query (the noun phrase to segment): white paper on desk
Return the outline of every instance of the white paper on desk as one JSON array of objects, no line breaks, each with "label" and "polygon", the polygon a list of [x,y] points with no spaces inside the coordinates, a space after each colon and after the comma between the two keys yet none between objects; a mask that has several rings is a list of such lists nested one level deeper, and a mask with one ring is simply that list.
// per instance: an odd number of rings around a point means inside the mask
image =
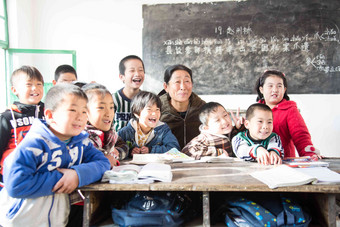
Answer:
[{"label": "white paper on desk", "polygon": [[122,165],[120,166],[114,166],[111,170],[105,171],[101,181],[103,182],[118,183],[130,183],[134,182],[138,180],[138,173],[140,172],[141,168],[140,166],[134,165]]},{"label": "white paper on desk", "polygon": [[171,166],[166,164],[160,163],[149,163],[143,166],[131,165],[132,164],[127,165],[115,166],[110,170],[106,171],[105,172],[102,178],[102,182],[108,182],[118,184],[132,184],[137,183],[139,184],[152,183],[155,181],[172,182],[172,177]]},{"label": "white paper on desk", "polygon": [[142,168],[138,175],[138,178],[141,179],[147,178],[150,179],[165,182],[170,182],[172,181],[172,177],[171,166],[167,164],[159,163],[148,163]]},{"label": "white paper on desk", "polygon": [[285,165],[281,165],[267,170],[259,171],[251,173],[250,175],[268,185],[269,188],[273,189],[278,187],[293,186],[303,185],[317,181],[317,178],[298,171],[294,168],[289,167]]},{"label": "white paper on desk", "polygon": [[333,171],[326,167],[314,167],[310,168],[299,168],[295,170],[297,170],[300,172],[301,172],[310,176],[316,177],[318,180],[318,181],[314,183],[321,184],[325,184],[340,183],[340,174],[337,173]]}]

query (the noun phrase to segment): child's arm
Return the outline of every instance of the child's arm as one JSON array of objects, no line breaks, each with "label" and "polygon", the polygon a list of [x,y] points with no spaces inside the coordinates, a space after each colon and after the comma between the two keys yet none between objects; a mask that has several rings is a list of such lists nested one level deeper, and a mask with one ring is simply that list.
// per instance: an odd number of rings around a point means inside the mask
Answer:
[{"label": "child's arm", "polygon": [[30,145],[26,145],[28,140],[23,140],[19,147],[6,158],[4,168],[4,178],[5,186],[10,196],[16,198],[34,198],[38,197],[51,195],[53,194],[52,189],[57,182],[61,179],[63,175],[56,170],[48,171],[39,171],[39,168],[46,162],[43,150],[43,147],[38,145],[37,141],[31,142]]},{"label": "child's arm", "polygon": [[71,169],[74,169],[77,173],[79,180],[79,182],[78,187],[82,187],[82,186],[90,184],[97,181],[101,179],[103,175],[106,170],[110,170],[110,163],[108,160],[101,151],[97,150],[90,141],[88,138],[86,142],[86,146],[84,148],[83,159],[82,163],[78,165],[71,166]]},{"label": "child's arm", "polygon": [[194,138],[183,148],[181,152],[186,154],[187,155],[196,159],[197,160],[199,160],[203,155],[208,153],[209,148],[209,144],[206,138],[202,133]]},{"label": "child's arm", "polygon": [[243,159],[247,161],[255,161],[257,157],[257,149],[262,146],[260,145],[254,144],[244,136],[241,136],[246,132],[240,132],[239,134],[233,137],[232,141],[232,145],[233,151],[237,158]]},{"label": "child's arm", "polygon": [[161,129],[165,131],[164,132],[162,136],[162,140],[161,144],[152,146],[150,153],[164,153],[172,149],[173,148],[180,150],[179,144],[176,137],[175,137],[171,131],[171,130],[167,124],[165,124],[160,127],[164,127]]},{"label": "child's arm", "polygon": [[135,131],[129,123],[128,125],[124,127],[118,131],[118,136],[127,144],[128,148],[128,152],[127,157],[131,157],[132,155],[136,153],[140,153],[140,149],[137,145],[135,140],[135,136],[136,132]]},{"label": "child's arm", "polygon": [[289,109],[289,113],[287,115],[287,122],[289,131],[294,144],[298,152],[299,156],[312,156],[317,154],[311,151],[309,152],[304,149],[309,146],[313,146],[310,134],[304,120],[296,106],[295,108],[291,108]]},{"label": "child's arm", "polygon": [[72,169],[63,168],[59,168],[57,169],[61,174],[62,172],[63,176],[54,186],[52,190],[53,192],[58,193],[65,193],[69,194],[74,191],[77,187],[79,183],[78,175],[77,175],[76,171]]},{"label": "child's arm", "polygon": [[273,152],[277,154],[277,156],[281,158],[282,160],[284,157],[284,150],[282,146],[282,143],[280,137],[276,133],[272,133],[270,137],[270,139],[267,146],[267,150],[270,152]]},{"label": "child's arm", "polygon": [[118,135],[117,143],[116,141],[115,147],[119,153],[119,160],[123,160],[124,159],[128,156],[129,148],[126,142],[119,136]]},{"label": "child's arm", "polygon": [[2,157],[2,155],[8,145],[8,143],[10,139],[11,133],[11,129],[10,124],[3,115],[0,115],[0,150],[0,160]]}]

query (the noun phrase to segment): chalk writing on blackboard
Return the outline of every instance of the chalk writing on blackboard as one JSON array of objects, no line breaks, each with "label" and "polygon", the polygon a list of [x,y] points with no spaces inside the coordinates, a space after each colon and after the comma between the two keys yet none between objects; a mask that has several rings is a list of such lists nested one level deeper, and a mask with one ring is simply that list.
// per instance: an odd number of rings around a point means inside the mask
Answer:
[{"label": "chalk writing on blackboard", "polygon": [[154,82],[162,80],[162,76],[166,67],[175,64],[185,64],[193,70],[194,82],[194,91],[200,94],[249,94],[254,93],[254,85],[257,78],[267,69],[275,69],[283,71],[287,77],[289,94],[311,94],[315,93],[332,94],[340,94],[340,1],[328,0],[249,0],[245,1],[232,1],[209,3],[200,3],[143,5],[144,26],[143,31],[143,58],[147,73],[151,79],[151,83],[145,83],[145,89],[156,91],[161,88]]},{"label": "chalk writing on blackboard", "polygon": [[[283,52],[301,51],[302,52],[310,52],[311,43],[322,42],[333,42],[340,43],[335,30],[327,28],[322,32],[317,31],[313,34],[298,35],[294,35],[291,37],[287,37],[283,35],[280,37],[273,36],[269,37],[260,37],[254,34],[251,27],[241,27],[233,28],[227,25],[225,30],[222,26],[219,26],[214,28],[215,33],[221,36],[225,36],[225,38],[197,38],[199,37],[182,39],[178,38],[163,41],[164,50],[167,55],[213,55],[217,56],[226,54],[231,55],[237,55],[248,52],[258,54],[267,54],[268,51],[272,54],[279,54]],[[310,57],[305,58],[307,66],[313,67],[317,70],[322,72],[329,73],[340,72],[340,64],[335,66],[331,65],[327,65],[325,57],[322,53],[312,58]]]}]

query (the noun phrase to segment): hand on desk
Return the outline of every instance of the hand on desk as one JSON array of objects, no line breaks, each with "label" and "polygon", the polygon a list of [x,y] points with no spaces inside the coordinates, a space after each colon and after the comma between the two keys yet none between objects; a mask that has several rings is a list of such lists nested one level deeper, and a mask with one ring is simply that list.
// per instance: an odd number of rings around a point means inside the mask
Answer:
[{"label": "hand on desk", "polygon": [[257,150],[257,162],[260,164],[267,165],[282,164],[282,160],[281,158],[276,152],[272,151],[268,152],[265,148],[261,147],[258,147]]}]

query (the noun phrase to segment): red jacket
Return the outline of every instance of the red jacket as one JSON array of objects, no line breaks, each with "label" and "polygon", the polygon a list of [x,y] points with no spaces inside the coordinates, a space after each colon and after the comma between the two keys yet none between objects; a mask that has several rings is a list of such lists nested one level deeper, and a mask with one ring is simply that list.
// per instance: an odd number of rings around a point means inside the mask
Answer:
[{"label": "red jacket", "polygon": [[[284,157],[295,157],[295,147],[298,152],[299,156],[311,156],[316,153],[310,152],[306,152],[305,149],[308,145],[313,145],[311,139],[308,129],[294,101],[289,101],[284,99],[272,109],[273,115],[273,124],[274,126],[273,131],[280,136],[284,150]],[[262,100],[259,100],[260,103],[266,103]]]}]

